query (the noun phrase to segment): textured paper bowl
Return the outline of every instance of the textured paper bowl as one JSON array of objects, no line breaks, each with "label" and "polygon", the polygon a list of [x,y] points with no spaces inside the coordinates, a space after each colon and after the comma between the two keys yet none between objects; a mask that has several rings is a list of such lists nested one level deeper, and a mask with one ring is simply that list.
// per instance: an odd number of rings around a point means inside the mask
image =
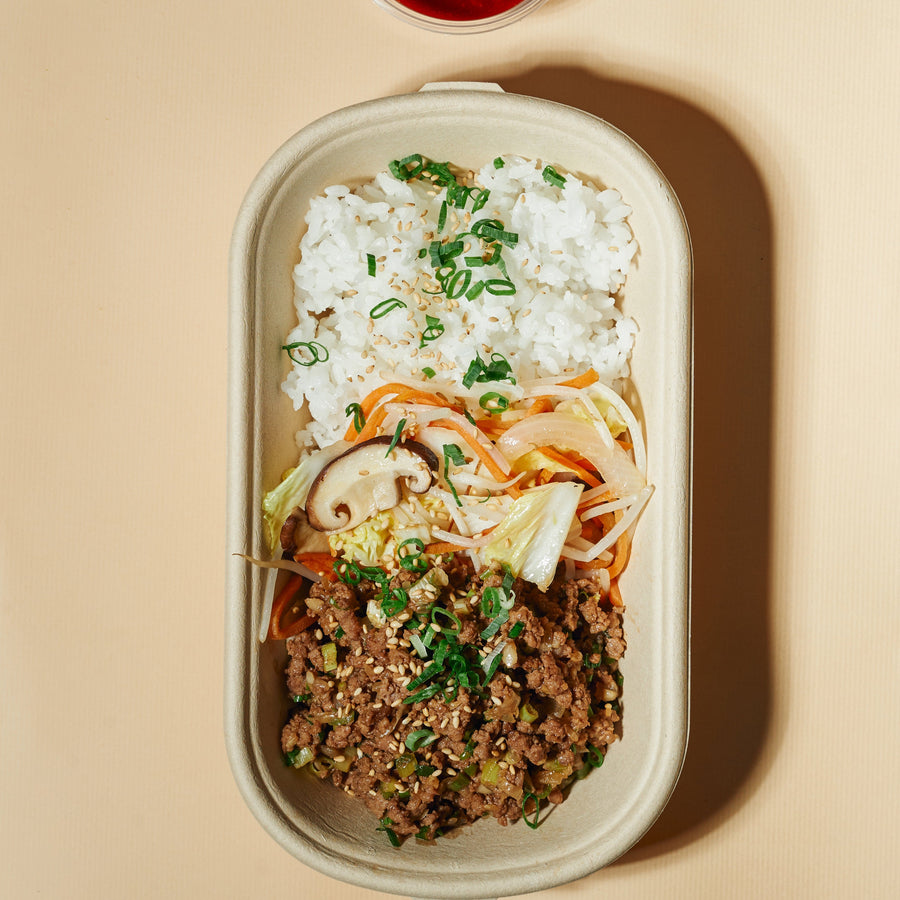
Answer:
[{"label": "textured paper bowl", "polygon": [[[584,876],[615,860],[639,839],[661,812],[677,780],[686,746],[688,724],[691,374],[691,259],[688,235],[679,204],[659,169],[629,138],[605,122],[572,108],[483,86],[437,85],[418,93],[372,101],[335,112],[301,130],[273,155],[251,186],[235,225],[230,264],[229,430],[225,692],[226,743],[234,775],[245,800],[266,830],[298,860],[335,878],[376,890],[430,898],[488,898],[546,889]],[[657,488],[638,526],[630,564],[622,580],[628,648],[624,661],[623,738],[611,747],[603,767],[574,786],[568,799],[534,831],[521,822],[506,828],[486,819],[430,846],[411,841],[392,849],[363,804],[312,776],[283,766],[278,738],[286,715],[283,646],[257,642],[264,574],[231,553],[265,555],[259,499],[298,458],[293,436],[303,421],[279,388],[288,366],[279,346],[295,320],[291,275],[309,199],[329,184],[362,182],[411,151],[475,168],[505,152],[540,158],[619,190],[634,211],[630,220],[640,246],[638,262],[626,285],[624,307],[641,328],[633,360],[633,382],[646,430],[650,479]]]}]

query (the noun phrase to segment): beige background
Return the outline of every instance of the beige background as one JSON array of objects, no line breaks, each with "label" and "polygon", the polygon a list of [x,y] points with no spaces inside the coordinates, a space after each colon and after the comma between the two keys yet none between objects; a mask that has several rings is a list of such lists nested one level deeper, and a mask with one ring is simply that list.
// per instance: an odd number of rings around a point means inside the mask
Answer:
[{"label": "beige background", "polygon": [[366,0],[270,0],[7,1],[0,12],[0,162],[2,166],[0,449],[0,895],[7,897],[243,897],[377,898],[300,866],[262,831],[240,799],[224,756],[221,709],[225,483],[226,267],[230,230],[245,190],[264,160],[294,131],[332,109],[440,80],[480,79],[584,108],[622,127],[656,158],[682,199],[694,238],[696,269],[696,396],[693,708],[691,745],[679,789],[658,823],[635,849],[605,872],[541,895],[550,898],[891,897],[900,895],[898,854],[900,621],[898,426],[900,13],[894,0],[777,2],[552,0],[532,18],[501,32],[468,38],[429,35],[397,22]]}]

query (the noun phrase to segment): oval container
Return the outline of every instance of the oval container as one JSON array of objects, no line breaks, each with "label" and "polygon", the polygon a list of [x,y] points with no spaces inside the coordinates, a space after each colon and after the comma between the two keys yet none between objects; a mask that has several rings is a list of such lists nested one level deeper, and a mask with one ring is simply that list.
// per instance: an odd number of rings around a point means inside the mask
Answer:
[{"label": "oval container", "polygon": [[[225,742],[236,781],[250,809],[276,841],[303,863],[340,880],[380,891],[429,898],[487,898],[548,889],[603,868],[634,845],[659,815],[676,784],[685,751],[688,725],[691,415],[691,332],[692,276],[689,236],[680,206],[661,171],[635,143],[607,122],[565,105],[503,92],[492,85],[443,84],[342,109],[307,126],[278,149],[253,182],[236,221],[230,259],[230,319],[225,691]],[[623,308],[640,326],[632,363],[633,402],[644,423],[654,494],[639,523],[629,565],[622,578],[627,649],[623,664],[623,737],[611,746],[603,767],[573,786],[570,796],[533,831],[522,822],[506,827],[485,819],[429,846],[413,840],[394,850],[362,803],[309,774],[285,767],[278,742],[287,711],[284,644],[258,642],[263,588],[275,570],[262,571],[232,554],[266,555],[260,511],[261,498],[298,459],[294,436],[304,419],[279,388],[289,366],[280,346],[296,320],[291,279],[309,200],[331,183],[361,183],[387,167],[389,161],[415,152],[475,168],[503,153],[537,158],[619,191],[634,211],[629,220],[641,249],[624,289]]]}]

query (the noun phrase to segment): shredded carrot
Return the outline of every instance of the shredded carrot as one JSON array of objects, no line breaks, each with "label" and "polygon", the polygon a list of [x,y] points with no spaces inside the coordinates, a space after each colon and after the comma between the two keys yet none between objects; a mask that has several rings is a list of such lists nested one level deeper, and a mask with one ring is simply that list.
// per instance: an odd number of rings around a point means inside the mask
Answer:
[{"label": "shredded carrot", "polygon": [[[451,419],[440,419],[430,423],[434,427],[445,428],[456,431],[476,453],[495,479],[500,482],[508,481],[508,475],[502,470],[480,442],[457,422]],[[521,490],[514,484],[505,489],[514,497],[521,497]]]},{"label": "shredded carrot", "polygon": [[545,396],[535,398],[535,401],[525,414],[526,417],[541,413],[550,412],[553,410],[553,405],[551,399]]},{"label": "shredded carrot", "polygon": [[[376,436],[379,428],[387,414],[386,402],[366,414],[366,422],[362,430],[356,435],[354,425],[349,426],[345,439],[358,443]],[[399,386],[403,388],[388,402],[414,402],[426,405],[442,407],[459,411],[457,407],[438,395],[403,386]]]},{"label": "shredded carrot", "polygon": [[463,552],[467,549],[459,545],[449,542],[434,542],[425,546],[425,552],[430,555],[435,555],[454,552]]},{"label": "shredded carrot", "polygon": [[591,385],[595,383],[599,380],[599,376],[593,368],[590,368],[583,373],[571,379],[560,382],[560,386],[564,386],[578,388],[583,388]]},{"label": "shredded carrot", "polygon": [[633,449],[633,443],[620,439],[616,439],[616,443],[625,451],[629,451]]},{"label": "shredded carrot", "polygon": [[569,469],[574,473],[582,480],[592,487],[599,487],[602,483],[599,479],[569,457],[554,448],[550,446],[542,446],[537,448],[538,451],[548,458]]},{"label": "shredded carrot", "polygon": [[[381,400],[392,395],[397,395],[394,400],[414,400],[431,405],[453,407],[448,401],[436,394],[419,390],[400,383],[389,383],[372,390],[360,403],[360,409],[367,424],[373,411]],[[362,436],[357,434],[355,426],[351,423],[344,436],[345,441],[356,441]],[[375,435],[370,433],[369,437]]]},{"label": "shredded carrot", "polygon": [[336,578],[333,568],[335,558],[328,553],[324,552],[309,552],[295,555],[295,561],[300,563],[306,566],[314,572],[325,577],[329,580],[335,580]]},{"label": "shredded carrot", "polygon": [[617,607],[621,607],[624,605],[621,593],[618,584],[618,579],[613,579],[611,582],[609,591],[610,599],[613,605]]},{"label": "shredded carrot", "polygon": [[309,626],[315,620],[308,613],[284,627],[284,621],[288,612],[297,613],[300,609],[299,605],[294,605],[292,602],[305,580],[302,575],[294,574],[282,589],[274,600],[270,622],[269,637],[275,640],[282,640],[299,633]]},{"label": "shredded carrot", "polygon": [[[615,555],[614,559],[608,568],[610,577],[614,578],[620,574],[626,565],[629,556],[631,539],[627,528],[619,537],[615,546]],[[622,512],[615,513],[615,520],[618,521],[623,516]]]}]

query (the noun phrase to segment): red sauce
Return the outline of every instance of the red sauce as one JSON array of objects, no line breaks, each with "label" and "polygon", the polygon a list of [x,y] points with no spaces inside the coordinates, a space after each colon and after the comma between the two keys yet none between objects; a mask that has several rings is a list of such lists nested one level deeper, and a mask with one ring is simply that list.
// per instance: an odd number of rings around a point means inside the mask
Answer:
[{"label": "red sauce", "polygon": [[397,0],[401,4],[418,13],[440,19],[452,21],[466,21],[487,18],[505,12],[518,5],[522,0]]}]

